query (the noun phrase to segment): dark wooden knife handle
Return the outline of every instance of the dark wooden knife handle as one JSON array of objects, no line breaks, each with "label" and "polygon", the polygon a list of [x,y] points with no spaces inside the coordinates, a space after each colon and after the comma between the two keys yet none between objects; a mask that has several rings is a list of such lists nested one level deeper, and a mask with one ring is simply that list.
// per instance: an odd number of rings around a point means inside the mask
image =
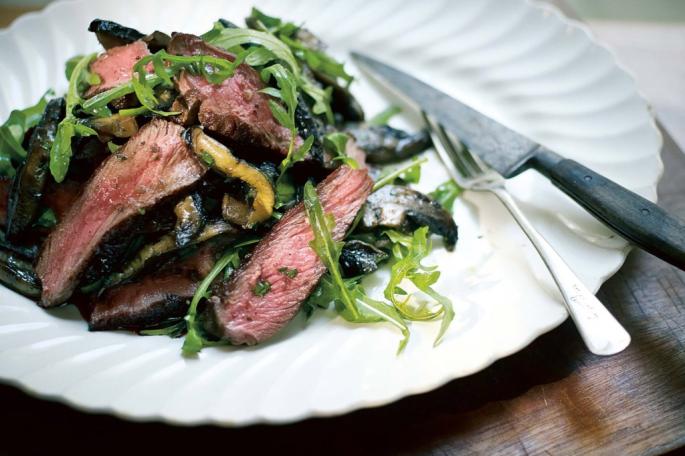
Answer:
[{"label": "dark wooden knife handle", "polygon": [[550,181],[596,217],[623,237],[639,247],[685,271],[685,223],[667,213],[655,204],[573,160],[566,159],[553,152],[541,147],[530,161],[529,166],[544,174]]}]

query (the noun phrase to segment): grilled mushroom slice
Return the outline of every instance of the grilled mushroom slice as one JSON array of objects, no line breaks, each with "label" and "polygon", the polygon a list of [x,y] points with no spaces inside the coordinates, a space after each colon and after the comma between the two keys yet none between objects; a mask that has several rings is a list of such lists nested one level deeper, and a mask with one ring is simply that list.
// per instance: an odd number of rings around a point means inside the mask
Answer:
[{"label": "grilled mushroom slice", "polygon": [[432,233],[442,236],[447,250],[452,250],[458,238],[458,229],[450,213],[445,210],[441,205],[424,194],[404,186],[388,185],[371,194],[367,200],[360,224],[363,228],[372,229],[379,227],[393,228],[407,232],[426,225]]},{"label": "grilled mushroom slice", "polygon": [[106,50],[113,47],[120,46],[139,40],[144,41],[151,52],[155,52],[161,49],[165,49],[170,41],[170,37],[164,33],[159,31],[155,31],[147,36],[135,29],[124,26],[115,22],[99,19],[95,19],[90,24],[88,30],[95,33],[98,40]]},{"label": "grilled mushroom slice", "polygon": [[142,39],[145,35],[137,30],[122,25],[115,22],[99,19],[95,19],[90,24],[88,28],[89,31],[96,33],[97,39],[105,49],[123,45]]},{"label": "grilled mushroom slice", "polygon": [[47,105],[41,120],[34,130],[30,138],[27,157],[14,179],[9,198],[8,205],[6,235],[11,240],[15,240],[20,237],[37,217],[40,203],[49,172],[48,167],[50,149],[55,138],[58,125],[64,115],[65,103],[63,98],[58,98],[50,101]]},{"label": "grilled mushroom slice", "polygon": [[21,259],[9,252],[0,249],[0,283],[15,291],[27,297],[35,299],[39,298],[41,294],[41,285],[30,263]]},{"label": "grilled mushroom slice", "polygon": [[[127,264],[123,268],[120,272],[111,275],[106,278],[104,282],[103,288],[107,288],[127,280],[133,277],[137,274],[153,259],[179,249],[176,243],[176,234],[172,232],[161,237],[156,241],[141,248],[132,260]],[[222,234],[229,235],[237,231],[234,227],[222,220],[208,223],[196,237],[186,245],[197,244],[206,241]]]},{"label": "grilled mushroom slice", "polygon": [[385,125],[376,125],[358,124],[352,125],[348,124],[346,131],[350,133],[355,139],[358,146],[366,152],[368,163],[383,164],[397,162],[417,154],[429,148],[432,143],[429,135],[427,131],[423,130],[413,134]]},{"label": "grilled mushroom slice", "polygon": [[175,242],[178,247],[182,247],[189,244],[200,232],[206,223],[206,218],[202,204],[202,199],[198,193],[194,193],[189,195],[176,205],[174,209],[177,219],[175,230]]},{"label": "grilled mushroom slice", "polygon": [[275,193],[270,179],[257,168],[246,162],[235,157],[229,149],[221,143],[205,134],[201,128],[195,126],[191,131],[192,145],[193,151],[212,168],[228,177],[242,181],[252,189],[251,196],[253,196],[249,214],[242,226],[248,228],[258,223],[266,220],[271,216],[275,202]]},{"label": "grilled mushroom slice", "polygon": [[388,258],[387,254],[374,246],[360,240],[350,240],[345,243],[341,251],[339,262],[344,276],[351,277],[368,274],[378,269],[378,265],[383,261]]},{"label": "grilled mushroom slice", "polygon": [[138,130],[138,124],[135,117],[131,116],[122,116],[118,114],[114,114],[114,115],[102,118],[95,118],[90,121],[90,124],[98,133],[107,137],[128,138],[134,135]]}]

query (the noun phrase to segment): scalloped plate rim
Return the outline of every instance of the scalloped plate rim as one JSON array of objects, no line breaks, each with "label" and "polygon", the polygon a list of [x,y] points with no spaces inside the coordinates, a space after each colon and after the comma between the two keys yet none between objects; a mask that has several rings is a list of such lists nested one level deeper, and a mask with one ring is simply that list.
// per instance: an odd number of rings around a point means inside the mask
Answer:
[{"label": "scalloped plate rim", "polygon": [[[214,419],[209,415],[199,419],[185,420],[181,418],[173,418],[162,413],[134,414],[123,412],[111,406],[92,406],[64,396],[60,393],[45,393],[32,387],[22,378],[5,377],[0,372],[0,377],[3,383],[14,386],[29,394],[42,398],[59,402],[84,412],[110,415],[137,422],[161,422],[179,426],[210,425],[241,427],[257,424],[287,424],[310,418],[322,418],[336,416],[357,410],[377,407],[393,403],[403,398],[423,394],[441,387],[450,382],[473,374],[487,368],[496,361],[522,350],[541,335],[557,327],[567,319],[565,311],[561,317],[544,325],[537,326],[523,338],[520,344],[498,351],[493,349],[482,363],[457,376],[447,374],[430,383],[416,388],[403,390],[391,396],[378,400],[361,400],[349,403],[345,406],[323,411],[310,409],[284,419],[256,415],[251,419],[238,422],[230,422]],[[633,84],[634,95],[646,105],[650,115],[650,125],[658,136],[659,152],[663,144],[663,137],[657,124],[653,109],[635,83],[635,75],[619,61],[612,49],[595,36],[589,26],[577,20],[566,17],[556,5],[534,0],[524,0],[528,4],[552,13],[562,22],[581,31],[588,37],[592,44],[608,51],[612,64],[628,76]],[[64,4],[77,2],[82,0],[59,0],[47,5],[43,10],[25,13],[12,22],[10,26],[0,30],[0,36],[12,33],[14,28],[30,18],[47,15]],[[595,279],[594,292],[609,278],[617,272],[624,263],[632,247],[628,245],[621,251],[621,257],[608,272]],[[655,189],[664,172],[663,161],[658,153],[658,175],[649,188]]]}]

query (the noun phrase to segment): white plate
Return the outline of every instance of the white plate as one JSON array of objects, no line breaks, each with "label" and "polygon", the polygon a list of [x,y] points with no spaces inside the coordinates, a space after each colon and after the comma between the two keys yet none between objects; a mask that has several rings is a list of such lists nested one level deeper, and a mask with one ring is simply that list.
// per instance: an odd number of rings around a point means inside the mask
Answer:
[{"label": "white plate", "polygon": [[[160,337],[140,337],[125,333],[89,333],[73,307],[47,312],[12,292],[0,287],[0,378],[33,393],[63,401],[86,410],[109,412],[129,419],[157,419],[184,424],[215,423],[223,425],[288,422],[314,416],[326,416],[382,404],[434,388],[450,380],[479,371],[497,359],[517,351],[567,318],[543,265],[502,207],[488,196],[469,194],[455,208],[461,236],[455,254],[437,247],[432,257],[444,271],[438,288],[455,302],[456,318],[441,346],[431,347],[438,323],[412,324],[412,339],[402,356],[394,356],[399,336],[390,326],[350,326],[331,314],[320,312],[307,325],[300,317],[274,340],[255,348],[213,348],[204,350],[198,359],[184,359],[179,352],[181,341]],[[659,155],[661,139],[645,101],[637,94],[632,78],[619,67],[610,53],[595,43],[585,28],[562,17],[557,11],[520,0],[404,1],[347,0],[338,2],[290,1],[216,1],[199,3],[176,0],[129,2],[117,1],[60,2],[39,13],[26,15],[0,34],[0,118],[5,118],[11,108],[30,105],[49,87],[64,91],[63,63],[70,56],[100,49],[86,25],[97,16],[145,30],[204,32],[218,16],[241,22],[253,3],[268,13],[305,23],[329,43],[333,52],[344,59],[349,49],[358,49],[401,66],[561,153],[578,160],[652,200],[662,167]],[[510,182],[510,188],[534,223],[594,291],[623,263],[629,247],[540,177],[529,171]],[[364,80],[353,87],[369,114],[383,109],[390,102]],[[418,187],[428,191],[447,177],[434,158]],[[407,114],[398,124],[418,128],[416,117]],[[367,285],[377,294],[382,288],[382,277]]]}]

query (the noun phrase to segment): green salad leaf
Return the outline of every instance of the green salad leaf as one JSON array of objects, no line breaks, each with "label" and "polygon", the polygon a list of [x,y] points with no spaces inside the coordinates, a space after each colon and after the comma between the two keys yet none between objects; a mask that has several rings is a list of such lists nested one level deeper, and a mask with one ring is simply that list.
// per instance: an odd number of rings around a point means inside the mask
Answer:
[{"label": "green salad leaf", "polygon": [[331,233],[334,227],[335,222],[330,214],[325,214],[318,198],[315,187],[311,182],[306,182],[304,189],[304,205],[307,216],[314,235],[314,239],[311,243],[311,247],[319,257],[326,267],[338,292],[338,297],[345,307],[346,313],[350,319],[357,319],[360,315],[356,305],[348,288],[344,283],[338,262],[343,243],[333,240]]},{"label": "green salad leaf", "polygon": [[49,89],[35,105],[19,110],[12,110],[8,118],[0,128],[0,175],[10,177],[14,175],[15,171],[13,163],[21,163],[25,158],[27,153],[22,144],[27,131],[37,125],[41,118],[47,104],[47,97],[55,94]]},{"label": "green salad leaf", "polygon": [[358,279],[344,279],[340,270],[339,259],[343,243],[333,240],[332,233],[335,224],[332,217],[324,212],[312,183],[308,181],[304,188],[304,204],[308,219],[314,235],[314,239],[311,243],[311,247],[317,254],[326,267],[328,272],[322,279],[318,290],[314,294],[310,305],[326,305],[331,301],[342,304],[341,316],[350,322],[361,323],[370,323],[384,321],[396,326],[401,332],[403,337],[398,348],[398,353],[404,349],[409,339],[409,331],[405,321],[395,308],[384,303],[370,298],[360,284]]},{"label": "green salad leaf", "polygon": [[67,173],[72,153],[71,142],[74,137],[97,135],[96,131],[82,123],[74,114],[74,109],[78,106],[82,104],[83,100],[81,94],[82,83],[89,78],[88,66],[95,57],[95,53],[83,57],[75,64],[70,76],[67,93],[65,97],[66,105],[66,116],[59,124],[55,138],[50,151],[50,160],[49,167],[55,181],[59,183],[63,181]]},{"label": "green salad leaf", "polygon": [[346,148],[350,137],[347,133],[339,132],[331,132],[333,133],[325,134],[323,142],[324,146],[333,156],[333,161],[340,161],[344,164],[354,169],[358,169],[359,167],[358,163],[352,158],[347,155]]},{"label": "green salad leaf", "polygon": [[433,192],[429,193],[429,196],[438,202],[446,210],[451,213],[453,212],[453,206],[456,199],[464,190],[453,180],[451,179],[439,185]]},{"label": "green salad leaf", "polygon": [[[313,102],[312,111],[316,114],[322,114],[326,116],[329,123],[333,123],[333,115],[330,105],[331,101],[332,87],[322,88],[307,75],[303,73],[299,62],[289,45],[282,39],[288,35],[282,33],[282,29],[276,26],[272,27],[264,26],[263,30],[232,28],[226,28],[220,22],[216,22],[213,29],[202,37],[209,43],[226,50],[230,50],[247,45],[260,46],[269,52],[261,51],[251,59],[264,64],[272,60],[276,61],[275,65],[283,65],[289,73],[280,72],[288,82],[287,91],[292,86],[309,96]],[[285,116],[277,103],[270,103],[272,111],[279,123],[289,128],[287,124],[283,122]],[[282,91],[284,87],[280,85],[284,80],[279,81],[276,75],[272,74],[276,79]],[[271,25],[281,20],[272,17],[273,21],[267,20]],[[267,90],[267,94],[278,97],[275,92]],[[287,105],[289,94],[287,94],[282,99]],[[262,19],[268,17],[264,14]]]},{"label": "green salad leaf", "polygon": [[342,79],[348,85],[352,82],[353,78],[344,68],[344,64],[337,61],[325,52],[321,43],[313,45],[300,39],[298,33],[303,31],[302,27],[290,22],[286,22],[279,18],[267,15],[256,8],[252,8],[251,14],[246,20],[248,24],[252,28],[270,33],[276,36],[288,46],[295,57],[313,70],[326,75],[334,80],[338,78]]},{"label": "green salad leaf", "polygon": [[334,80],[338,78],[342,79],[347,87],[353,81],[353,77],[345,70],[343,63],[337,61],[321,50],[312,48],[304,44],[297,39],[291,38],[284,34],[278,34],[279,38],[288,45],[295,56],[313,70],[320,72],[330,77]]},{"label": "green salad leaf", "polygon": [[197,307],[200,301],[207,297],[207,293],[212,283],[220,273],[230,266],[234,269],[238,267],[240,260],[239,252],[237,248],[232,248],[219,259],[206,277],[202,281],[198,287],[192,299],[185,319],[187,331],[183,345],[182,350],[185,355],[192,355],[198,353],[209,342],[204,336],[200,324],[197,319]]},{"label": "green salad leaf", "polygon": [[[234,61],[211,56],[200,55],[196,56],[178,56],[169,54],[163,49],[153,54],[142,58],[133,67],[134,76],[131,80],[133,90],[142,106],[148,110],[162,116],[170,116],[179,114],[179,112],[163,111],[156,109],[159,103],[153,89],[160,84],[166,87],[173,87],[172,77],[184,69],[194,74],[202,75],[207,81],[213,84],[219,84],[234,74],[235,70],[247,57],[254,50],[244,50],[237,54]],[[156,78],[149,78],[147,68],[151,63]]]},{"label": "green salad leaf", "polygon": [[391,105],[384,110],[378,113],[366,122],[368,125],[378,126],[387,125],[391,118],[398,114],[402,112],[401,108],[395,105]]},{"label": "green salad leaf", "polygon": [[217,22],[214,26],[218,32],[207,39],[208,43],[224,49],[229,49],[249,44],[262,46],[272,53],[275,57],[286,64],[294,75],[300,76],[300,68],[296,60],[289,47],[282,41],[272,34],[267,32],[248,29],[236,28],[226,28]]},{"label": "green salad leaf", "polygon": [[[442,315],[442,324],[434,344],[438,344],[444,335],[454,317],[454,313],[451,301],[437,292],[432,286],[436,283],[440,276],[440,272],[433,267],[424,266],[422,262],[431,250],[431,243],[428,237],[428,227],[420,227],[411,236],[391,230],[384,232],[393,244],[392,251],[395,262],[391,268],[391,277],[384,291],[384,295],[398,310],[405,317],[414,320],[430,320]],[[410,307],[410,300],[414,297],[399,286],[406,280],[410,281],[421,291],[433,299],[438,304],[437,309],[428,308],[425,304],[419,307]],[[406,297],[401,300],[398,296]]]},{"label": "green salad leaf", "polygon": [[257,243],[260,239],[253,238],[249,238],[228,248],[199,285],[192,299],[184,321],[187,330],[182,349],[183,354],[187,356],[191,356],[201,351],[204,346],[221,345],[221,341],[216,342],[209,340],[204,336],[204,332],[198,319],[197,308],[202,299],[208,298],[208,292],[209,288],[216,278],[223,272],[223,280],[227,280],[240,263],[244,248],[253,244]]},{"label": "green salad leaf", "polygon": [[418,183],[421,175],[421,166],[429,160],[425,157],[419,158],[415,157],[410,164],[385,173],[374,183],[373,191],[376,191],[383,187],[394,183],[397,178],[401,179],[407,183]]},{"label": "green salad leaf", "polygon": [[273,34],[282,34],[286,36],[290,36],[299,28],[294,24],[290,22],[284,22],[279,18],[272,16],[266,14],[254,7],[253,7],[250,15],[246,20],[251,27],[263,30]]}]

